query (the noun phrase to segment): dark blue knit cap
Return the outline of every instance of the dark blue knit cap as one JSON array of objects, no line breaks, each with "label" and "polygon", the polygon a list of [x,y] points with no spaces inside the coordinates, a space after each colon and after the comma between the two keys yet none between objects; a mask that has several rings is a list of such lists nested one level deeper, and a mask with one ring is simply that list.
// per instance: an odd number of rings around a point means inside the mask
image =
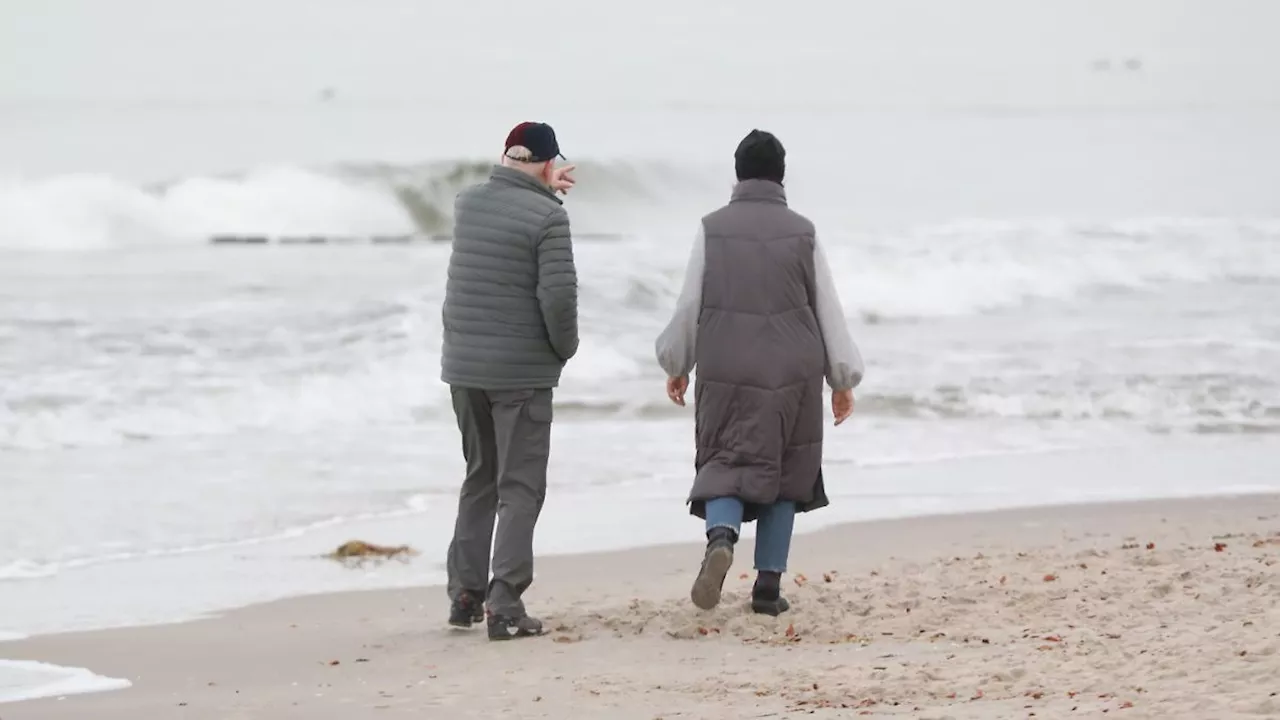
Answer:
[{"label": "dark blue knit cap", "polygon": [[785,150],[780,141],[770,132],[754,129],[742,139],[735,152],[735,168],[738,180],[763,179],[782,183],[785,175]]}]

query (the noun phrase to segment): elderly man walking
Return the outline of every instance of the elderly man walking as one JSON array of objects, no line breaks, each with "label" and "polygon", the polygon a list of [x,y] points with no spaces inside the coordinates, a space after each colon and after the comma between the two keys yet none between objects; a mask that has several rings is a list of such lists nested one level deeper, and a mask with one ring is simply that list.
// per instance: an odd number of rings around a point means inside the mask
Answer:
[{"label": "elderly man walking", "polygon": [[533,535],[546,493],[554,392],[564,367],[578,349],[577,281],[568,216],[557,195],[573,187],[572,166],[554,167],[560,151],[554,130],[547,124],[525,122],[515,127],[507,137],[503,157],[486,181],[460,192],[455,205],[455,227],[443,308],[442,380],[449,385],[466,465],[447,565],[451,626],[468,627],[488,617],[488,638],[501,640],[542,634],[542,622],[528,615],[521,597],[533,581]]},{"label": "elderly man walking", "polygon": [[656,342],[657,358],[669,377],[666,388],[671,401],[683,406],[689,373],[697,366],[695,477],[689,499],[692,514],[705,519],[707,547],[690,595],[695,606],[706,610],[718,605],[742,522],[756,520],[754,612],[776,616],[790,608],[779,587],[787,566],[795,514],[827,506],[822,475],[822,409],[824,376],[832,389],[832,409],[837,426],[853,412],[853,388],[863,380],[864,363],[850,336],[832,275],[812,222],[789,208],[784,188],[785,150],[774,135],[754,129],[740,143],[734,156],[738,182],[727,205],[705,217],[699,229],[674,317]]}]

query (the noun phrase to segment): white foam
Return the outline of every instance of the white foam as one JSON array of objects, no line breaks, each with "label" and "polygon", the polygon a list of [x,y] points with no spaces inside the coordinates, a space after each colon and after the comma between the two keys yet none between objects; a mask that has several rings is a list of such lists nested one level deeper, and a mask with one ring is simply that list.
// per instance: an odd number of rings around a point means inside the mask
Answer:
[{"label": "white foam", "polygon": [[180,219],[167,211],[161,199],[107,176],[90,174],[74,174],[30,182],[17,178],[0,179],[0,248],[37,249],[46,250],[113,247],[123,242],[138,243],[154,242],[161,237],[183,236]]},{"label": "white foam", "polygon": [[[1068,299],[1100,286],[1140,290],[1166,283],[1280,278],[1280,254],[1272,251],[1280,229],[1276,219],[1143,217],[1107,223],[1072,221],[1050,217],[996,220],[977,218],[872,233],[847,230],[856,220],[834,200],[817,193],[815,213],[850,311],[891,318],[956,316],[1019,305],[1029,299]],[[455,191],[472,180],[475,162],[443,161],[429,166],[326,170],[284,166],[259,168],[235,177],[191,176],[156,189],[145,189],[105,175],[71,174],[44,179],[0,178],[0,248],[59,249],[202,243],[217,235],[364,237],[409,235],[421,230],[420,221],[446,226]],[[601,268],[583,267],[584,313],[590,313],[593,297],[604,302],[597,311],[613,317],[621,307],[633,311],[665,311],[678,287],[685,253],[656,252],[653,243],[638,243],[639,252],[611,249]],[[573,196],[575,229],[625,234],[636,230],[625,217],[641,213],[646,227],[661,227],[682,212],[664,203],[655,208],[642,192],[618,193],[617,189],[691,183],[685,199],[697,198],[699,172],[691,168],[652,178],[640,166],[600,167],[591,185]],[[415,220],[397,192],[412,191],[425,217]],[[723,199],[713,196],[706,199],[706,210]],[[609,283],[591,281],[603,274]]]},{"label": "white foam", "polygon": [[[281,165],[259,167],[230,176],[190,175],[156,187],[145,187],[105,174],[74,173],[39,179],[0,175],[0,249],[66,250],[204,243],[216,236],[259,236],[271,239],[319,237],[364,239],[448,231],[454,199],[459,189],[481,179],[488,165],[466,160],[443,160],[423,166],[348,166],[333,168],[315,168]],[[669,192],[684,191],[684,198],[698,197],[699,174],[690,170],[682,177],[661,165],[638,164],[618,166],[595,164],[591,186],[575,192],[574,220],[576,232],[622,234],[635,230],[636,220],[651,228],[655,225],[654,199],[636,193],[636,185],[662,187]],[[662,210],[672,213],[673,207],[664,199]]]},{"label": "white foam", "polygon": [[1029,299],[1069,299],[1097,287],[1142,290],[1170,282],[1227,281],[1240,278],[1280,279],[1280,255],[1271,250],[1280,234],[1280,222],[1269,220],[1228,220],[1147,218],[1102,225],[1046,219],[1011,221],[975,220],[914,228],[906,232],[851,237],[827,244],[847,305],[864,313],[892,317],[928,317],[955,316],[1019,305]]},{"label": "white foam", "polygon": [[360,236],[401,235],[413,232],[413,223],[393,194],[334,176],[290,167],[275,167],[256,170],[240,178],[191,177],[154,192],[104,175],[74,174],[39,180],[0,177],[0,248],[58,250],[205,242],[214,235],[231,234]]},{"label": "white foam", "polygon": [[[65,558],[51,562],[38,562],[21,559],[0,567],[0,580],[26,580],[53,577],[61,572],[111,563],[199,554],[254,546],[302,537],[315,531],[354,523],[391,519],[423,514],[432,509],[431,498],[423,493],[408,497],[401,506],[384,510],[331,516],[323,519],[293,525],[272,533],[219,541]],[[0,640],[6,639],[0,632]]]},{"label": "white foam", "polygon": [[131,681],[101,676],[83,668],[61,666],[32,661],[0,660],[0,703],[124,689],[131,686]]},{"label": "white foam", "polygon": [[256,171],[242,179],[191,178],[164,190],[165,203],[169,210],[185,220],[187,226],[203,237],[221,233],[280,235],[350,235],[363,236],[412,233],[413,227],[405,211],[388,192],[355,184],[336,177],[289,167],[277,167]]},{"label": "white foam", "polygon": [[[17,357],[34,348],[23,381],[0,390],[0,448],[105,447],[130,442],[260,431],[312,432],[340,426],[411,425],[452,416],[432,368],[439,366],[439,308],[447,246],[411,250],[416,266],[408,279],[391,261],[345,281],[365,293],[385,296],[376,312],[296,286],[295,275],[314,267],[320,278],[353,261],[345,253],[311,255],[316,264],[295,269],[293,253],[266,255],[254,274],[262,278],[263,293],[246,299],[229,290],[215,301],[157,303],[150,324],[130,316],[141,311],[109,294],[127,292],[114,280],[81,283],[106,299],[91,311],[32,302],[21,309],[16,322],[67,323],[84,352],[67,368],[37,354],[48,330],[13,324]],[[1280,277],[1280,253],[1265,253],[1280,237],[1280,228],[1258,223],[1162,220],[1109,226],[1120,238],[1104,237],[1101,229],[1047,222],[946,226],[902,236],[852,237],[829,243],[848,313],[887,317],[968,315],[1034,298],[1070,297],[1104,285],[1135,289],[1174,278],[1190,281],[1250,275]],[[1104,420],[1116,417],[1173,426],[1200,422],[1205,411],[1226,422],[1251,422],[1280,406],[1274,383],[1235,382],[1217,389],[1215,374],[1269,377],[1277,342],[1235,322],[1186,334],[1180,325],[1148,339],[1138,333],[1090,348],[1071,342],[1034,359],[1045,378],[1009,371],[1005,359],[965,356],[956,345],[941,345],[902,364],[874,368],[876,380],[860,398],[872,412],[922,418],[955,417]],[[558,402],[590,413],[651,416],[674,412],[656,387],[652,347],[678,292],[684,253],[663,253],[647,242],[584,245],[579,249],[582,349],[565,371]],[[175,357],[140,358],[128,349],[139,373],[116,373],[120,342],[180,351]],[[1126,372],[1090,375],[1088,392],[1081,392],[1079,367],[1105,361]],[[0,577],[31,577],[42,569],[0,563]],[[220,271],[226,285],[240,282],[242,257]],[[1161,350],[1140,363],[1132,355],[1139,346]],[[192,255],[229,257],[204,247]],[[857,328],[859,338],[874,337],[875,329]],[[894,347],[880,347],[867,354],[882,357]],[[956,377],[980,380],[954,387]],[[94,273],[107,263],[94,257]]]},{"label": "white foam", "polygon": [[51,565],[19,559],[0,566],[0,580],[29,579],[48,577],[56,574],[57,568]]}]

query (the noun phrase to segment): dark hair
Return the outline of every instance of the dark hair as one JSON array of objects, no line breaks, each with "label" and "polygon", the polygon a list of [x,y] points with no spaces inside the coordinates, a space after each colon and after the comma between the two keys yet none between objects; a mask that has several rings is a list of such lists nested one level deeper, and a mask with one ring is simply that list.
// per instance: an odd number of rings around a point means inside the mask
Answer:
[{"label": "dark hair", "polygon": [[755,179],[769,180],[781,184],[785,175],[785,150],[780,141],[771,133],[753,128],[739,144],[735,152],[735,170],[739,181]]}]

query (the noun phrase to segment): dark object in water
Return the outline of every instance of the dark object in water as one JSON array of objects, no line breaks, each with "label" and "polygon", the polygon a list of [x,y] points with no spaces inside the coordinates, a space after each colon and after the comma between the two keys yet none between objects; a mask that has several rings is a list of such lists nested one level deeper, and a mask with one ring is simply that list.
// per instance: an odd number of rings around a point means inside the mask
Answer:
[{"label": "dark object in water", "polygon": [[406,235],[344,236],[336,235],[290,235],[274,237],[255,235],[216,235],[209,238],[209,243],[216,245],[343,245],[366,244],[407,244],[431,239],[424,236],[408,234]]},{"label": "dark object in water", "polygon": [[252,235],[248,236],[232,235],[221,235],[212,237],[209,241],[213,244],[267,244],[269,241],[268,237]]},{"label": "dark object in water", "polygon": [[[290,235],[274,237],[259,235],[217,235],[209,237],[209,243],[216,245],[344,245],[361,244],[384,245],[406,245],[419,242],[450,243],[453,239],[451,234],[407,234],[401,235],[346,236],[316,235]],[[621,241],[627,238],[625,234],[605,233],[581,233],[574,235],[574,241],[600,242]]]},{"label": "dark object in water", "polygon": [[[626,235],[618,233],[574,233],[573,238],[574,242],[581,241],[601,242],[620,241],[626,239]],[[428,238],[430,242],[447,243],[452,242],[453,238],[452,234],[431,234]]]}]

